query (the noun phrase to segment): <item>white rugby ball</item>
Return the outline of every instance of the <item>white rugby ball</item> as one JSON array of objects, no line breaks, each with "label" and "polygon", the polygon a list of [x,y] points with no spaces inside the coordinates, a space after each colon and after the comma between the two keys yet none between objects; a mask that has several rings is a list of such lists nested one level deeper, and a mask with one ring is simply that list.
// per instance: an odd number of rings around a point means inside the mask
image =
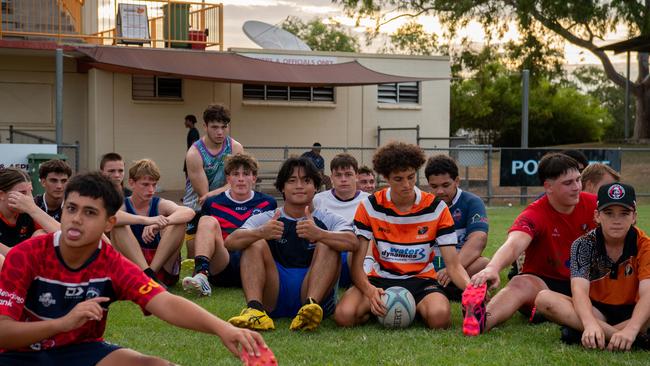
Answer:
[{"label": "white rugby ball", "polygon": [[381,296],[384,303],[386,308],[386,313],[384,317],[378,317],[378,321],[384,326],[388,328],[404,328],[409,326],[415,318],[416,312],[416,306],[415,301],[412,295],[407,289],[397,286],[396,286],[385,289],[385,293]]}]

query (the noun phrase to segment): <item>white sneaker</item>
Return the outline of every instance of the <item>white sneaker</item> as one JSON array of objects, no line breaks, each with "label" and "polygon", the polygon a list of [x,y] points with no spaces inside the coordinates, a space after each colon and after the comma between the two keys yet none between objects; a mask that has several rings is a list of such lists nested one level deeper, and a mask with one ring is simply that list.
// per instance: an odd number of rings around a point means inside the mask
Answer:
[{"label": "white sneaker", "polygon": [[191,292],[195,292],[203,296],[211,296],[211,287],[209,283],[208,279],[206,275],[202,273],[198,273],[192,277],[185,277],[182,282],[183,290]]}]

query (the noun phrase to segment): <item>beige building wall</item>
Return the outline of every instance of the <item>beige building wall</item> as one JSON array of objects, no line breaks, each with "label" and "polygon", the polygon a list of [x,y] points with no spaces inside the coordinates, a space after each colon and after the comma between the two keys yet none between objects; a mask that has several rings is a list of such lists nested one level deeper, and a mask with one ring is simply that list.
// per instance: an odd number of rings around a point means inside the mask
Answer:
[{"label": "beige building wall", "polygon": [[[197,126],[203,135],[202,112],[209,103],[218,102],[227,105],[232,111],[231,135],[245,146],[310,146],[315,140],[327,147],[375,147],[377,143],[377,127],[420,127],[421,137],[449,137],[449,80],[421,82],[419,105],[380,105],[377,101],[377,86],[351,87],[336,87],[334,103],[263,102],[242,100],[242,85],[183,79],[183,101],[151,101],[133,100],[131,93],[131,75],[92,69],[86,73],[77,72],[75,58],[65,57],[64,141],[68,142],[79,141],[81,145],[81,168],[96,169],[102,154],[112,151],[122,154],[127,162],[142,158],[152,158],[160,166],[162,177],[160,184],[163,190],[179,190],[185,186],[182,168],[187,130],[182,122],[186,114],[195,114],[200,122]],[[15,51],[22,54],[3,54],[0,60],[0,109],[9,113],[0,114],[0,129],[12,123],[19,129],[37,131],[54,137],[54,52],[46,51],[25,57],[30,51]],[[415,57],[333,53],[311,53],[316,55],[334,56],[340,62],[356,59],[365,66],[377,71],[390,74],[421,77],[448,77],[450,73],[448,57]],[[397,138],[415,143],[415,132],[382,132],[382,142]],[[360,156],[361,163],[370,164],[371,155],[370,151]],[[324,150],[325,157],[328,161],[336,152]],[[436,141],[436,146],[447,146],[447,141]],[[264,50],[249,50],[259,53]]]}]

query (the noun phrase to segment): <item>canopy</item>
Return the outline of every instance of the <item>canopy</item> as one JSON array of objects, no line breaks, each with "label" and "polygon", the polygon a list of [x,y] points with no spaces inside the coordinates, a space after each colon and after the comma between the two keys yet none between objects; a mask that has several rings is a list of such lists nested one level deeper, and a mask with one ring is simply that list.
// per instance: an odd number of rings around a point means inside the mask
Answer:
[{"label": "canopy", "polygon": [[610,50],[616,52],[614,53],[629,52],[650,52],[650,36],[639,36],[600,47],[598,48],[603,51]]},{"label": "canopy", "polygon": [[368,69],[356,61],[336,64],[320,65],[303,65],[287,64],[255,59],[230,52],[201,51],[104,46],[85,47],[80,45],[76,50],[87,56],[86,66],[115,72],[172,76],[186,78],[248,84],[285,85],[294,86],[345,86],[366,85],[434,80],[449,80],[449,78],[424,78],[408,77],[385,74]]}]

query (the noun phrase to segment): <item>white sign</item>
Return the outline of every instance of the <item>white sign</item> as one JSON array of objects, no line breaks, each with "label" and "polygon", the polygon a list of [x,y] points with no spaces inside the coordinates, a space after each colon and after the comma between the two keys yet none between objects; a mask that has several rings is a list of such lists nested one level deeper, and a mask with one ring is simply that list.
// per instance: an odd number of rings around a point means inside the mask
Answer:
[{"label": "white sign", "polygon": [[240,55],[247,57],[253,58],[266,61],[289,64],[300,65],[327,65],[339,63],[336,57],[322,56],[296,55],[280,55],[270,54],[248,53],[243,53]]},{"label": "white sign", "polygon": [[28,162],[27,155],[34,153],[40,153],[57,154],[57,144],[4,144],[0,144],[0,168],[13,167],[19,168],[28,171]]},{"label": "white sign", "polygon": [[149,41],[149,34],[147,9],[146,5],[126,4],[118,4],[117,24],[116,27],[118,37],[127,38],[125,39],[119,39],[117,43],[134,44],[142,44]]}]

